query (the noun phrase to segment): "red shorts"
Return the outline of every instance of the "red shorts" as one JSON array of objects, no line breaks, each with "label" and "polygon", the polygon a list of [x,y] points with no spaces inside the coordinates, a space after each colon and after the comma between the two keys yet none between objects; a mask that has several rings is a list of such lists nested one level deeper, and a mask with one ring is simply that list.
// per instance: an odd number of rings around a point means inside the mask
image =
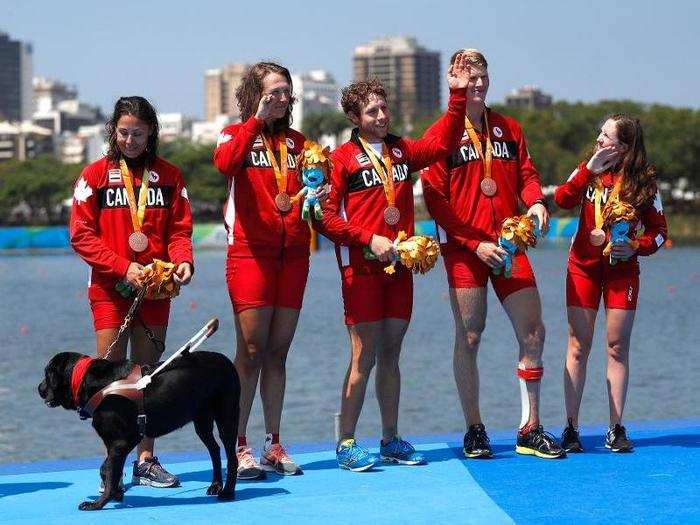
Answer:
[{"label": "red shorts", "polygon": [[[120,297],[115,297],[109,300],[105,299],[90,299],[90,306],[92,311],[93,321],[95,331],[110,328],[119,328],[124,320],[130,307],[134,299],[127,299]],[[144,300],[138,310],[138,317],[148,326],[167,326],[169,317],[170,305],[170,299],[163,299],[161,300]]]},{"label": "red shorts", "polygon": [[636,310],[639,288],[639,275],[637,271],[628,273],[618,272],[612,275],[606,274],[602,271],[593,275],[579,270],[569,268],[567,272],[566,285],[566,306],[582,307],[597,310],[602,296],[606,308],[629,310]]},{"label": "red shorts", "polygon": [[367,273],[359,272],[350,266],[341,267],[342,292],[346,325],[354,325],[360,323],[377,321],[388,318],[410,320],[412,312],[413,296],[413,278],[411,272],[397,265],[397,272],[391,276],[385,273]]},{"label": "red shorts", "polygon": [[480,288],[485,287],[490,277],[495,292],[501,303],[511,294],[522,289],[537,286],[534,274],[526,254],[518,251],[513,259],[511,277],[507,279],[502,272],[498,275],[492,273],[492,269],[478,258],[476,254],[467,250],[458,250],[444,254],[444,262],[450,288]]},{"label": "red shorts", "polygon": [[265,257],[231,256],[227,257],[226,272],[226,279],[231,303],[236,314],[248,309],[268,306],[301,309],[309,268],[309,255],[299,256]]}]

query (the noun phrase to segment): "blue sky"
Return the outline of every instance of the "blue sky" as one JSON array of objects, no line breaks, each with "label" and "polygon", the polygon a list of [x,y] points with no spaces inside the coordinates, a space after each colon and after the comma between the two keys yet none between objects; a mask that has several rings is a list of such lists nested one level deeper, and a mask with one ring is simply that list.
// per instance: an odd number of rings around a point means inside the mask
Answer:
[{"label": "blue sky", "polygon": [[368,2],[364,0],[345,2],[306,0],[253,2],[198,0],[191,2],[157,0],[85,1],[1,0],[0,5],[0,30],[34,45],[34,73],[77,85],[82,100],[110,109],[117,96],[140,93],[153,101],[159,111],[203,115],[203,71],[230,63],[272,59],[283,63],[295,73],[313,69],[328,69],[343,86],[351,80],[351,57],[355,46],[383,35],[415,35],[423,46],[441,52],[443,70],[452,50],[461,47],[478,47],[487,55],[491,77],[490,101],[498,102],[510,89],[533,83],[558,99],[592,101],[617,97],[700,109],[700,31],[694,26],[700,19],[700,2],[635,0],[609,1],[519,1],[511,0],[474,2],[445,0]]}]

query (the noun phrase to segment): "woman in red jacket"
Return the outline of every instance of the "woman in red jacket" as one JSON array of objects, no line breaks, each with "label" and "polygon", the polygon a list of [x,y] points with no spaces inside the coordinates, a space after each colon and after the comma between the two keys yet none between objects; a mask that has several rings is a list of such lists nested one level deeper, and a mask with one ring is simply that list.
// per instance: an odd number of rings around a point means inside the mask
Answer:
[{"label": "woman in red jacket", "polygon": [[[602,295],[606,310],[607,338],[607,378],[610,414],[610,427],[606,435],[605,446],[614,452],[632,451],[633,445],[621,424],[629,376],[629,346],[639,290],[639,267],[637,256],[653,255],[666,240],[667,228],[660,197],[656,184],[655,171],[647,162],[642,128],[638,119],[619,113],[608,118],[602,126],[594,151],[588,162],[579,164],[566,183],[556,189],[555,200],[560,207],[570,209],[580,204],[581,209],[578,229],[572,244],[568,261],[566,293],[569,329],[569,337],[564,377],[566,408],[568,421],[562,437],[562,447],[571,452],[583,451],[578,431],[578,414],[585,381],[586,366],[591,347],[596,316]],[[626,211],[626,221],[615,222],[616,211]],[[622,235],[615,233],[622,226]],[[628,225],[629,233],[625,235],[624,230]],[[637,236],[640,227],[644,232]]]},{"label": "woman in red jacket", "polygon": [[[274,63],[262,62],[251,67],[236,92],[242,122],[222,129],[214,155],[214,165],[228,179],[229,195],[225,208],[225,222],[228,234],[228,248],[226,277],[235,319],[237,345],[235,363],[241,382],[241,404],[238,441],[239,479],[255,479],[264,477],[264,469],[290,476],[302,472],[278,441],[286,378],[285,362],[297,325],[309,268],[310,232],[308,224],[301,219],[300,204],[289,199],[302,188],[295,157],[303,150],[304,136],[290,127],[293,99],[291,75],[287,69]],[[259,464],[247,443],[246,428],[259,378],[267,436]]]},{"label": "woman in red jacket", "polygon": [[[129,336],[121,338],[107,356],[109,347],[115,339],[134,298],[122,296],[119,291],[140,289],[144,279],[143,268],[155,258],[176,263],[174,280],[185,285],[191,280],[193,268],[191,211],[186,189],[179,169],[157,156],[159,127],[155,109],[145,98],[134,96],[120,98],[106,127],[109,144],[108,155],[84,168],[75,186],[70,222],[70,241],[74,250],[91,268],[88,295],[93,316],[98,356],[114,360],[126,359],[127,340],[131,339],[131,359],[138,364],[154,364],[159,360],[164,346],[152,344],[147,335],[146,326],[160,342],[165,340],[170,304],[169,299],[144,300],[138,312],[141,323],[132,323]],[[133,483],[159,487],[177,486],[178,478],[166,472],[153,455],[153,440],[146,438],[138,446],[139,463],[134,462]]]}]

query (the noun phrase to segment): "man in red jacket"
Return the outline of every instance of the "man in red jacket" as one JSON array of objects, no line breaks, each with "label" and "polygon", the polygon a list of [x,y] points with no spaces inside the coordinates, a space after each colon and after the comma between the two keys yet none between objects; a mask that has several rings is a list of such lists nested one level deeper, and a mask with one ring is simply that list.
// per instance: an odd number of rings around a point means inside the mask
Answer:
[{"label": "man in red jacket", "polygon": [[423,173],[424,196],[428,209],[436,221],[446,268],[456,329],[454,356],[454,373],[467,427],[464,439],[464,455],[469,458],[492,457],[492,452],[479,409],[479,378],[477,364],[477,353],[486,318],[487,304],[486,284],[490,278],[496,293],[511,321],[519,346],[517,373],[521,386],[522,416],[516,447],[516,452],[546,458],[562,457],[564,453],[552,437],[543,431],[539,418],[539,390],[542,373],[542,354],[545,332],[541,317],[541,306],[534,275],[526,255],[520,251],[514,258],[512,275],[494,274],[491,270],[503,266],[507,252],[497,245],[502,220],[518,214],[518,205],[522,201],[529,215],[536,216],[543,231],[548,227],[548,216],[538,174],[530,158],[520,126],[511,118],[498,114],[486,107],[485,100],[489,85],[488,65],[484,56],[476,50],[470,49],[456,52],[466,57],[472,69],[467,91],[469,102],[464,117],[464,133],[459,146]]},{"label": "man in red jacket", "polygon": [[369,470],[379,460],[354,442],[354,433],[363,403],[369,375],[376,359],[376,386],[382,421],[381,457],[386,461],[412,465],[424,463],[424,458],[406,441],[400,438],[397,427],[400,385],[399,358],[402,342],[411,316],[413,287],[411,271],[399,265],[394,275],[388,275],[382,270],[395,255],[393,241],[401,229],[411,236],[414,222],[413,195],[410,173],[417,171],[445,155],[456,146],[462,131],[462,121],[466,105],[465,90],[469,76],[467,64],[458,57],[447,76],[451,92],[447,112],[436,124],[436,132],[433,136],[410,140],[388,134],[390,119],[386,93],[379,81],[355,82],[343,90],[342,105],[347,117],[357,126],[352,133],[352,139],[333,152],[332,192],[325,205],[322,222],[317,223],[318,230],[336,243],[336,252],[341,273],[345,318],[350,337],[352,355],[342,392],[340,426],[341,434],[337,449],[337,460],[340,467],[355,471]]}]

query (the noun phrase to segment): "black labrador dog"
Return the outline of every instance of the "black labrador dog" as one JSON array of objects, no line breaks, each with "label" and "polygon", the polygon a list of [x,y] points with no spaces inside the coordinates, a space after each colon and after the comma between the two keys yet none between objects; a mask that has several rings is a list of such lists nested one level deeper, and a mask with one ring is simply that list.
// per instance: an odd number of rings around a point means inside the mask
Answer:
[{"label": "black labrador dog", "polygon": [[[153,438],[160,437],[191,422],[210,455],[213,469],[213,480],[207,491],[207,495],[217,495],[220,500],[233,500],[237,471],[236,442],[239,413],[240,384],[238,375],[231,361],[224,355],[216,352],[198,351],[183,354],[154,376],[144,392],[144,407],[147,418],[144,435]],[[138,409],[133,401],[118,395],[107,395],[92,415],[92,424],[107,448],[107,456],[100,469],[105,491],[96,501],[84,501],[79,506],[79,510],[100,510],[109,500],[123,501],[123,492],[119,486],[127,456],[140,440],[137,421]],[[83,354],[64,352],[54,356],[45,368],[45,377],[38,387],[39,394],[49,407],[61,406],[70,410],[78,409],[72,395],[71,380],[74,367]],[[114,381],[126,378],[134,365],[129,361],[113,362],[97,358],[87,371],[80,389],[78,405],[82,407],[97,392]],[[227,478],[223,485],[220,450],[212,432],[215,421],[227,458]]]}]

